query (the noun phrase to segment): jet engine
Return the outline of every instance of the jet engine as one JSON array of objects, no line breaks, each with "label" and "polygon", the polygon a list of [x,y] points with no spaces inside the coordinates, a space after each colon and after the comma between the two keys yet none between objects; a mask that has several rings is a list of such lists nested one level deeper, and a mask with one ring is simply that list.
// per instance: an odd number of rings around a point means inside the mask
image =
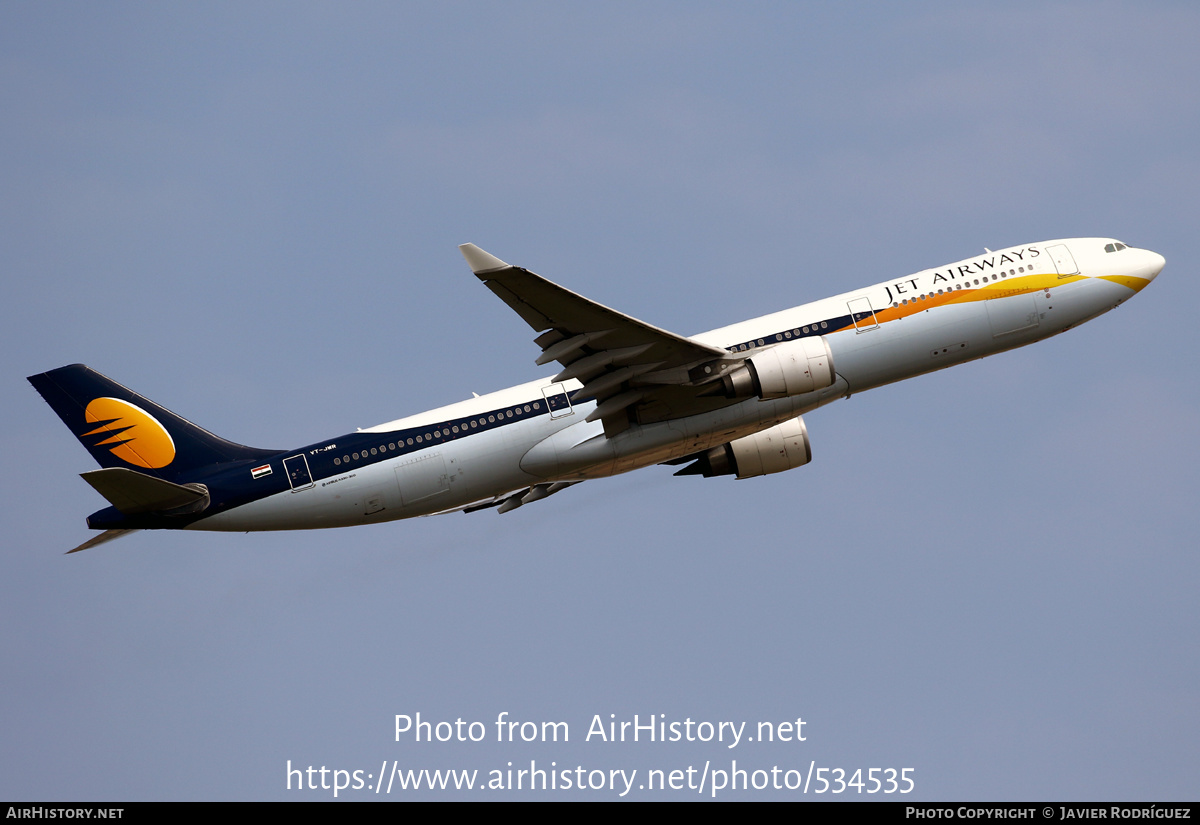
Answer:
[{"label": "jet engine", "polygon": [[832,355],[824,336],[796,339],[771,347],[748,359],[739,367],[722,379],[726,397],[734,398],[758,396],[764,399],[773,399],[802,394],[830,386],[836,379],[832,363]]},{"label": "jet engine", "polygon": [[674,475],[700,474],[706,477],[733,474],[740,479],[776,473],[802,466],[811,460],[811,446],[803,419],[798,417],[755,434],[747,436],[708,450],[698,455],[694,463]]}]

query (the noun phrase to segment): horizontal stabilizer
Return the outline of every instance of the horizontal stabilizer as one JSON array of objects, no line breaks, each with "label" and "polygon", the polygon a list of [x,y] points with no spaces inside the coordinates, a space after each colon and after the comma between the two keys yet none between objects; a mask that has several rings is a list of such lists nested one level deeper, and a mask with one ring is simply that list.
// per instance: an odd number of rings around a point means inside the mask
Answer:
[{"label": "horizontal stabilizer", "polygon": [[67,552],[69,554],[85,550],[138,531],[135,529],[109,529],[85,542],[77,547]]},{"label": "horizontal stabilizer", "polygon": [[199,484],[180,485],[124,468],[107,468],[83,473],[82,477],[123,514],[130,515],[151,512],[175,511],[194,512],[207,506],[209,497],[207,488]]}]

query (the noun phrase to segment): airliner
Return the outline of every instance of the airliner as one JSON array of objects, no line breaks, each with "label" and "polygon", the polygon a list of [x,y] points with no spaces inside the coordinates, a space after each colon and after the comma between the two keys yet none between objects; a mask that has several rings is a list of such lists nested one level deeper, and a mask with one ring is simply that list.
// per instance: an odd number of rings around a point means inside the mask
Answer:
[{"label": "airliner", "polygon": [[101,466],[81,475],[110,505],[87,517],[87,526],[100,532],[70,553],[143,529],[255,531],[341,527],[451,512],[511,511],[583,482],[658,464],[679,465],[678,475],[758,477],[804,466],[813,454],[802,415],[842,397],[1035,342],[1062,332],[1115,308],[1150,283],[1166,263],[1161,255],[1107,238],[1073,238],[1006,248],[686,338],[599,304],[468,243],[459,248],[475,275],[537,333],[538,366],[556,362],[562,369],[552,376],[286,451],[254,448],[226,441],[82,364],[61,367],[27,379]]}]

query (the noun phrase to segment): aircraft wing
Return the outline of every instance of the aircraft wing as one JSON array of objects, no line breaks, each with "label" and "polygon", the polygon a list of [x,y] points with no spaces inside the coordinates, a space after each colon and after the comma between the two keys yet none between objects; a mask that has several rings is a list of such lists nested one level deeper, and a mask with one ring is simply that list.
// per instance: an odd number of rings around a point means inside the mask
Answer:
[{"label": "aircraft wing", "polygon": [[606,433],[612,435],[626,428],[632,419],[645,423],[700,413],[732,403],[714,390],[713,383],[742,362],[742,356],[661,329],[580,296],[525,269],[508,264],[470,243],[458,247],[478,278],[540,334],[534,340],[543,351],[536,361],[540,365],[556,361],[564,368],[555,378],[556,382],[577,379],[584,385],[572,395],[572,403],[595,399],[598,405],[587,420],[603,419]]}]

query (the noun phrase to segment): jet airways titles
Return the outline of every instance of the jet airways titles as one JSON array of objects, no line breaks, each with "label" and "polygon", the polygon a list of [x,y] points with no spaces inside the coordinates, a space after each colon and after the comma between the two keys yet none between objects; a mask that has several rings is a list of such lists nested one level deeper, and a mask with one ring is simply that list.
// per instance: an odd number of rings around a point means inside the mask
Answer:
[{"label": "jet airways titles", "polygon": [[[961,278],[967,280],[991,276],[999,277],[1001,273],[998,268],[1009,265],[1019,266],[1019,273],[1026,272],[1024,264],[1026,255],[1031,259],[1038,257],[1041,253],[1035,246],[1029,248],[1009,250],[997,256],[981,257],[963,264],[956,265],[943,271],[934,269],[931,274],[931,289],[936,289],[938,283],[956,282]],[[905,296],[922,292],[920,275],[885,287],[889,301],[898,300]],[[1015,271],[1007,274],[1019,274]]]}]

